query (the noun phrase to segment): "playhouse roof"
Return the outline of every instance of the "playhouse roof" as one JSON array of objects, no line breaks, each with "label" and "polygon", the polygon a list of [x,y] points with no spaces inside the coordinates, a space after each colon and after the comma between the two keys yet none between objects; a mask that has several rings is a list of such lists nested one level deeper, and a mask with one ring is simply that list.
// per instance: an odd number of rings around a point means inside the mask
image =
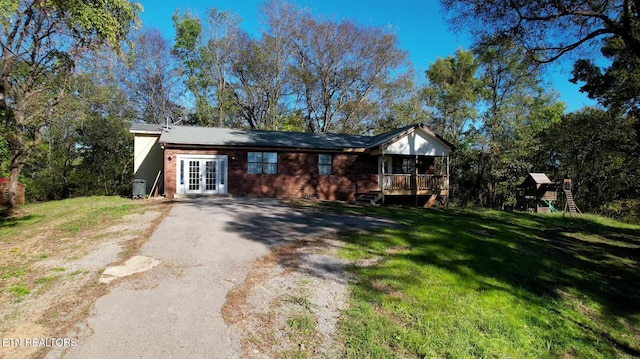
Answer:
[{"label": "playhouse roof", "polygon": [[536,184],[549,184],[553,182],[548,178],[546,174],[542,173],[529,173],[528,176],[529,176],[534,180]]},{"label": "playhouse roof", "polygon": [[555,183],[549,179],[546,174],[542,173],[528,173],[522,183],[516,187],[527,187],[534,186],[539,189],[542,185],[546,185]]}]

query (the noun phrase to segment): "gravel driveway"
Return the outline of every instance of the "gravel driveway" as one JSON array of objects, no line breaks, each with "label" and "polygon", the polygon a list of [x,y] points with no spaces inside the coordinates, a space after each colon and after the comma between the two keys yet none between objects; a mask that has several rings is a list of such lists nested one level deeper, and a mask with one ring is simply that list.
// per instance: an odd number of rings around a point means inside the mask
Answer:
[{"label": "gravel driveway", "polygon": [[[242,356],[239,332],[225,323],[221,311],[231,288],[242,284],[258,258],[268,255],[272,249],[299,239],[309,239],[340,230],[361,228],[369,230],[390,225],[389,221],[362,216],[344,216],[322,213],[309,209],[295,209],[273,199],[217,197],[194,199],[177,203],[138,254],[160,261],[159,265],[145,272],[110,282],[110,293],[98,299],[88,319],[67,336],[78,338],[77,346],[63,350],[52,350],[46,358],[236,358]],[[323,263],[308,263],[310,273],[331,270]]]}]

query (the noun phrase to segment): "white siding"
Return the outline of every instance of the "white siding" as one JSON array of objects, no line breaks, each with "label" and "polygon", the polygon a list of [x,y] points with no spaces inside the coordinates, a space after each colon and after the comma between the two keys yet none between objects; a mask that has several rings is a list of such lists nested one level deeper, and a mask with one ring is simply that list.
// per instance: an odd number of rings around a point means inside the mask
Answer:
[{"label": "white siding", "polygon": [[146,179],[146,192],[149,193],[159,172],[163,169],[163,152],[158,141],[159,139],[159,135],[149,135],[135,134],[134,141],[134,179]]},{"label": "white siding", "polygon": [[449,147],[441,141],[420,129],[416,129],[416,130],[388,145],[384,151],[385,154],[410,155],[443,156],[449,156]]}]

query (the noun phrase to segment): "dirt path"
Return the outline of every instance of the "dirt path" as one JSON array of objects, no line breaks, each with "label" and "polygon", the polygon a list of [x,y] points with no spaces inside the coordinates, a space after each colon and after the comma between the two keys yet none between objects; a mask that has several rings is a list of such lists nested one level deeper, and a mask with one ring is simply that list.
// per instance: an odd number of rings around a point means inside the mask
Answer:
[{"label": "dirt path", "polygon": [[346,270],[347,261],[337,258],[336,251],[340,243],[328,237],[310,241],[302,241],[279,248],[269,255],[259,259],[243,284],[236,287],[229,293],[223,311],[225,320],[240,330],[244,358],[304,357],[313,358],[325,357],[330,358],[338,357],[341,350],[341,345],[333,340],[340,314],[348,306],[348,285],[351,279]]}]

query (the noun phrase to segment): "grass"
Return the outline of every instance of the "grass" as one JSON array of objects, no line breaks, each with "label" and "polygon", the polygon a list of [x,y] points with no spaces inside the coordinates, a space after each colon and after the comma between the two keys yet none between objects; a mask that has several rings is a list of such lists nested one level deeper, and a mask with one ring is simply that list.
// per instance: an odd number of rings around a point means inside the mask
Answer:
[{"label": "grass", "polygon": [[[30,293],[29,288],[38,287],[40,293],[47,290],[53,283],[56,277],[41,274],[34,264],[51,258],[77,258],[85,254],[96,234],[112,225],[120,222],[124,216],[135,213],[141,213],[150,208],[143,202],[133,202],[129,199],[117,197],[84,197],[64,200],[30,204],[18,208],[21,215],[14,217],[0,217],[0,302],[4,299],[2,293],[12,293],[15,298],[20,298]],[[50,268],[51,272],[65,272],[65,267]]]},{"label": "grass", "polygon": [[16,301],[20,301],[22,296],[23,297],[27,295],[30,294],[30,290],[28,288],[25,283],[19,282],[11,285],[7,290],[8,292],[13,294],[15,298]]},{"label": "grass", "polygon": [[341,320],[340,336],[346,347],[344,355],[350,358],[386,358],[401,357],[430,358],[505,357],[530,358],[580,357],[599,358],[640,356],[640,270],[638,261],[640,252],[640,228],[593,216],[575,218],[482,210],[440,210],[351,208],[342,211],[350,213],[383,215],[397,220],[401,226],[372,233],[354,233],[343,238],[348,243],[341,254],[353,260],[379,258],[373,266],[352,268],[359,280],[352,288],[351,304]]},{"label": "grass", "polygon": [[315,319],[309,314],[302,315],[297,315],[287,319],[287,324],[292,331],[291,335],[296,337],[301,336],[307,336],[315,332]]},{"label": "grass", "polygon": [[279,353],[278,357],[291,358],[295,359],[298,358],[313,358],[314,348],[318,346],[319,342],[318,334],[316,330],[316,320],[311,313],[300,313],[289,317],[286,322],[289,329],[288,335],[293,342],[298,343],[298,348]]}]

